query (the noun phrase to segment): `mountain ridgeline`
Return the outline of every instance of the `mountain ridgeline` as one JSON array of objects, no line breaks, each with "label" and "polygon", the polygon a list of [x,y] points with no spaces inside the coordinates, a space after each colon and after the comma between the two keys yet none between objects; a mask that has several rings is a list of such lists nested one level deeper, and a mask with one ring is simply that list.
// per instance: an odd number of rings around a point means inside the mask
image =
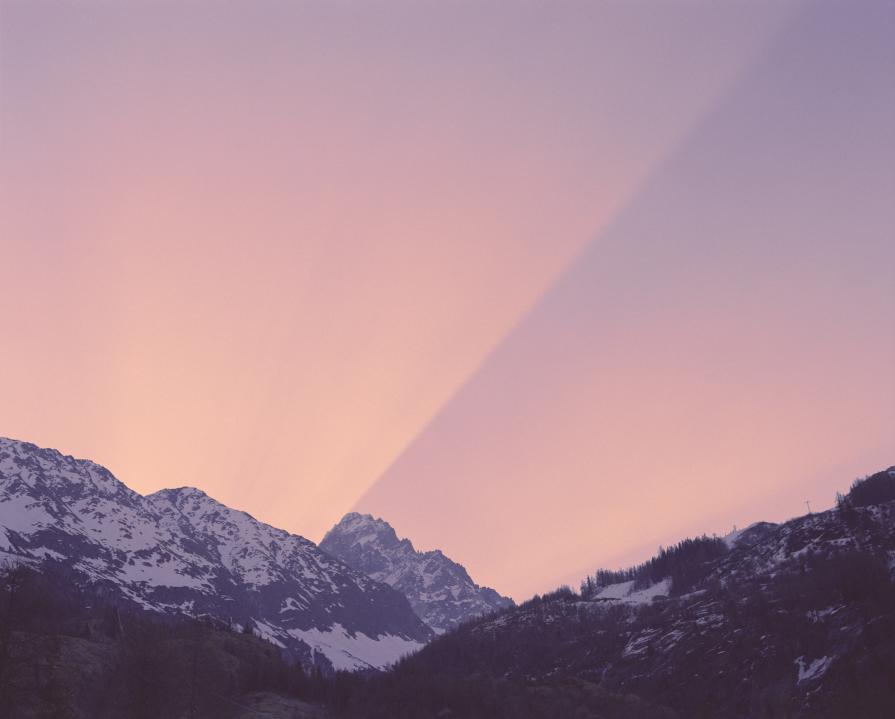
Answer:
[{"label": "mountain ridgeline", "polygon": [[895,715],[895,467],[857,481],[833,510],[809,514],[778,525],[762,522],[722,539],[708,537],[685,540],[643,564],[621,572],[599,570],[583,582],[580,594],[566,587],[466,624],[434,641],[381,677],[350,677],[331,704],[333,716],[355,719],[499,718],[655,719],[887,718]]},{"label": "mountain ridgeline", "polygon": [[353,568],[393,587],[406,596],[419,617],[438,635],[456,627],[461,623],[506,607],[513,606],[513,601],[498,594],[495,590],[475,584],[463,566],[451,560],[438,550],[423,552],[416,551],[409,539],[398,539],[393,528],[384,520],[357,513],[349,513],[327,533],[320,544],[321,548]]},{"label": "mountain ridgeline", "polygon": [[[166,616],[209,617],[241,631],[250,631],[279,647],[290,660],[326,671],[382,669],[456,624],[512,603],[492,590],[476,586],[463,568],[438,552],[416,553],[407,539],[399,542],[387,522],[350,514],[327,535],[325,547],[258,521],[249,514],[227,507],[195,488],[164,489],[144,497],[130,489],[100,465],[23,442],[0,438],[0,562],[49,571],[79,586],[97,589],[123,606]],[[369,566],[373,556],[389,571],[382,572]]]},{"label": "mountain ridgeline", "polygon": [[194,488],[166,489],[145,497],[129,489],[102,466],[25,443],[0,438],[0,558],[12,563],[69,572],[72,582],[99,587],[124,605],[163,615],[209,615],[240,629],[247,627],[305,665],[333,669],[381,668],[428,642],[434,634],[413,611],[406,597],[386,584],[374,580],[319,549],[313,542],[258,521],[247,513],[229,508]]},{"label": "mountain ridgeline", "polygon": [[110,719],[296,717],[335,719],[732,719],[892,717],[895,709],[895,466],[855,482],[834,508],[777,524],[761,522],[727,536],[685,539],[626,571],[598,569],[575,591],[566,586],[518,605],[474,583],[463,568],[439,552],[418,552],[383,520],[351,513],[332,529],[318,546],[216,502],[197,489],[180,488],[141,497],[98,465],[23,443],[0,439],[0,605],[0,719]]}]

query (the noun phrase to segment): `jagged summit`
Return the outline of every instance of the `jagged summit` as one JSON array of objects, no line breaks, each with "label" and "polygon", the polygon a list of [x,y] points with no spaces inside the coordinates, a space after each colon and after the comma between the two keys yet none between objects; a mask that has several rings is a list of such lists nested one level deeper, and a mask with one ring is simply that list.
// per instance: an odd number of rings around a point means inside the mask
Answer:
[{"label": "jagged summit", "polygon": [[173,488],[164,488],[146,496],[150,498],[156,497],[168,499],[172,501],[193,497],[212,499],[206,492],[198,488],[190,486],[184,486]]},{"label": "jagged summit", "polygon": [[76,458],[53,449],[41,448],[34,444],[0,436],[0,480],[5,488],[13,488],[18,482],[32,488],[38,481],[67,497],[77,496],[86,491],[109,497],[139,495],[115,478],[108,469],[90,460]]},{"label": "jagged summit", "polygon": [[73,581],[104,585],[124,601],[152,612],[211,616],[251,624],[261,635],[303,661],[350,669],[385,666],[431,639],[432,631],[416,616],[404,595],[337,560],[305,538],[257,521],[250,514],[230,508],[192,487],[161,490],[145,497],[129,489],[102,466],[5,437],[0,440],[0,560],[37,565],[52,564],[72,573]]},{"label": "jagged summit", "polygon": [[391,525],[386,521],[368,514],[362,514],[355,512],[349,512],[335,526],[328,531],[321,543],[321,548],[325,542],[344,544],[349,538],[352,544],[363,546],[374,542],[378,548],[393,548],[402,547],[408,551],[416,551],[409,539],[400,539]]},{"label": "jagged summit", "polygon": [[337,531],[342,534],[351,532],[372,532],[373,534],[388,537],[394,537],[397,541],[397,536],[394,530],[388,522],[380,518],[375,517],[370,514],[363,514],[355,512],[348,512],[329,532]]},{"label": "jagged summit", "polygon": [[409,539],[399,537],[387,521],[370,515],[351,512],[343,517],[326,535],[320,543],[322,549],[375,579],[385,582],[406,595],[417,614],[437,633],[442,633],[465,621],[513,604],[512,600],[504,597],[488,587],[481,587],[473,581],[464,567],[448,558],[439,549],[419,553]]}]

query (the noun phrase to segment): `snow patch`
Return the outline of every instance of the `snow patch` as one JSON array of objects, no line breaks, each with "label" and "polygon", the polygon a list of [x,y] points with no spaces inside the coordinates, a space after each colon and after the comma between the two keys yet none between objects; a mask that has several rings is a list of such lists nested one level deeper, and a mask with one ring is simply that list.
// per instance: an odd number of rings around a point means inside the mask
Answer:
[{"label": "snow patch", "polygon": [[6,495],[0,502],[0,526],[13,531],[24,534],[29,534],[40,528],[51,527],[57,523],[56,519],[46,511],[40,502],[26,495]]},{"label": "snow patch", "polygon": [[337,670],[354,670],[368,668],[383,669],[396,662],[402,657],[418,651],[424,644],[403,637],[385,634],[372,638],[361,632],[355,632],[353,636],[340,624],[336,623],[328,630],[324,631],[314,628],[306,630],[290,629],[287,634],[305,642],[314,649],[324,654]]},{"label": "snow patch", "polygon": [[628,604],[648,604],[657,596],[668,596],[671,583],[670,579],[666,578],[644,589],[634,590],[634,580],[608,585],[601,589],[593,598],[599,600],[613,600]]},{"label": "snow patch", "polygon": [[827,670],[833,659],[832,657],[823,657],[813,660],[809,665],[804,661],[804,657],[800,656],[795,662],[798,669],[798,677],[797,684],[820,678]]}]

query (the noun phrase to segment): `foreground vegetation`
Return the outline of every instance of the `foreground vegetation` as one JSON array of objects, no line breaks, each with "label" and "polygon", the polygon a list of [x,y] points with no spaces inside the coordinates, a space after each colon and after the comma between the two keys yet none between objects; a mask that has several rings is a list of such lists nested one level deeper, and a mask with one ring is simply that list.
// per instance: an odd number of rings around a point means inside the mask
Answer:
[{"label": "foreground vegetation", "polygon": [[298,699],[314,700],[315,694],[322,694],[323,678],[288,662],[274,646],[250,634],[233,631],[227,624],[207,618],[162,617],[106,600],[101,587],[80,588],[63,573],[36,572],[21,566],[6,569],[0,577],[0,719],[39,717],[50,719],[161,719],[253,716],[271,693],[288,699],[286,717],[315,716],[314,708]]}]

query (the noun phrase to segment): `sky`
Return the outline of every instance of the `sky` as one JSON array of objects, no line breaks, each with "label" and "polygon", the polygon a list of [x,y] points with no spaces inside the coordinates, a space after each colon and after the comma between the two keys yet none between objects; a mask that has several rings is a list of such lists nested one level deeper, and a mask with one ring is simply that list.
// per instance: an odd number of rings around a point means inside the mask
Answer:
[{"label": "sky", "polygon": [[375,512],[424,549],[439,547],[466,566],[476,580],[520,599],[596,569],[638,561],[684,536],[800,514],[806,500],[823,509],[853,478],[895,463],[895,6],[887,2],[517,2],[335,2],[0,2],[0,378],[0,433],[101,462],[138,492],[191,484],[270,523],[316,540],[348,510]]}]

